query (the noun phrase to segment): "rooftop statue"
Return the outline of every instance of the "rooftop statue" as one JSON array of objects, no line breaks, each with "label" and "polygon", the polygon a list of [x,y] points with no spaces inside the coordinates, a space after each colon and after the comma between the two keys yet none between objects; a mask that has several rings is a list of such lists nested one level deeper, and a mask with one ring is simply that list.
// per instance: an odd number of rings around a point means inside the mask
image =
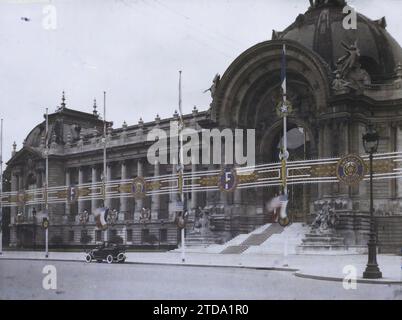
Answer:
[{"label": "rooftop statue", "polygon": [[338,59],[337,63],[339,67],[337,68],[340,72],[341,77],[342,77],[346,76],[348,72],[358,64],[360,55],[360,51],[357,45],[357,41],[355,41],[355,43],[349,46],[343,42],[341,44],[344,49],[345,49],[346,53],[345,55]]},{"label": "rooftop statue", "polygon": [[311,8],[317,8],[329,5],[341,6],[345,6],[347,5],[345,0],[309,0]]},{"label": "rooftop statue", "polygon": [[209,90],[211,93],[211,97],[214,98],[216,90],[219,84],[220,80],[220,75],[218,74],[216,74],[213,80],[213,82],[210,88],[204,91],[204,93],[208,92]]}]

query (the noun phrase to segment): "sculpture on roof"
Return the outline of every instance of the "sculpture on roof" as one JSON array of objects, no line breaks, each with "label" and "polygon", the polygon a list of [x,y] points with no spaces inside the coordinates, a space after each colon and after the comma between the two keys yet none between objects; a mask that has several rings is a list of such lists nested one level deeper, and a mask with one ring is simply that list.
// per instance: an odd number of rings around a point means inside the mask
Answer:
[{"label": "sculpture on roof", "polygon": [[211,97],[214,98],[216,91],[217,88],[219,84],[220,80],[220,75],[218,74],[216,74],[213,80],[213,82],[210,88],[204,91],[204,93],[208,92],[209,90],[211,93]]},{"label": "sculpture on roof", "polygon": [[340,72],[341,77],[343,77],[347,75],[347,73],[359,63],[360,51],[357,45],[357,41],[354,42],[354,43],[349,46],[343,42],[341,44],[344,49],[345,49],[346,53],[345,55],[338,59],[337,63],[339,72]]},{"label": "sculpture on roof", "polygon": [[346,6],[346,1],[344,0],[309,0],[311,8],[318,8],[327,5],[345,6]]}]

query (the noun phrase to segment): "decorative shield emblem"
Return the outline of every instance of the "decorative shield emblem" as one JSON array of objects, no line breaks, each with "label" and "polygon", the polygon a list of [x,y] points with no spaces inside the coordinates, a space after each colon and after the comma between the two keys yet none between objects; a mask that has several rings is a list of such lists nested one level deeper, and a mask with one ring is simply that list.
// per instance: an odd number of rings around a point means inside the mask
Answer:
[{"label": "decorative shield emblem", "polygon": [[221,191],[230,192],[234,191],[237,185],[237,177],[235,168],[228,166],[226,166],[222,171],[219,177],[218,184],[219,187]]},{"label": "decorative shield emblem", "polygon": [[133,195],[136,199],[140,199],[145,197],[146,193],[146,181],[141,177],[137,177],[133,180],[132,185],[132,191]]},{"label": "decorative shield emblem", "polygon": [[76,201],[77,197],[77,188],[74,186],[69,186],[67,190],[67,198],[68,202],[72,203]]},{"label": "decorative shield emblem", "polygon": [[20,205],[24,205],[25,201],[25,194],[22,190],[22,192],[18,192],[17,197],[17,203]]},{"label": "decorative shield emblem", "polygon": [[366,173],[366,166],[364,160],[360,156],[356,155],[347,155],[339,160],[337,166],[336,173],[339,181],[344,183],[348,185],[354,185],[360,182],[364,177]]}]

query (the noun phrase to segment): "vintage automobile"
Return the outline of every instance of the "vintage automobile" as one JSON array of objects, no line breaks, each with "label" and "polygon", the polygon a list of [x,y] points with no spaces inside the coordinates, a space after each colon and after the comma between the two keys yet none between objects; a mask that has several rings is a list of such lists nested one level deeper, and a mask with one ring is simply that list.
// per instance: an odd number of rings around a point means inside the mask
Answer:
[{"label": "vintage automobile", "polygon": [[124,248],[116,244],[107,242],[103,242],[100,246],[87,252],[85,256],[85,260],[88,264],[94,260],[98,262],[103,262],[105,259],[109,264],[115,262],[124,263],[126,259],[125,250]]}]

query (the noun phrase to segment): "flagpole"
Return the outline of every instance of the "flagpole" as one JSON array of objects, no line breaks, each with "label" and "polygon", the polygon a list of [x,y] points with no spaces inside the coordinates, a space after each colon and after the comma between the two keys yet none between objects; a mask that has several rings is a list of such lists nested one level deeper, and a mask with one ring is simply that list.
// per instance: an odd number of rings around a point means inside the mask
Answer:
[{"label": "flagpole", "polygon": [[[104,90],[103,95],[103,124],[104,124],[103,129],[104,142],[103,155],[103,170],[102,185],[103,191],[102,189],[103,197],[103,205],[106,211],[106,194],[107,174],[107,162],[106,164],[107,158],[107,132],[106,111],[106,93]],[[104,237],[104,241],[108,240],[107,239],[107,233],[105,229]]]},{"label": "flagpole", "polygon": [[107,132],[106,113],[106,93],[104,90],[104,103],[103,114],[104,114],[103,118],[104,118],[103,122],[104,126],[103,131],[104,140],[103,157],[103,189],[103,195],[104,207],[106,207],[106,192],[107,172],[107,166],[106,162],[107,150],[107,140],[106,142],[107,136]]},{"label": "flagpole", "polygon": [[[48,108],[46,108],[46,133],[45,160],[45,209],[47,216],[48,220],[49,219],[48,196],[49,173],[49,158],[48,160],[49,152],[49,142],[48,144],[49,138],[49,131],[48,112]],[[45,230],[45,256],[47,259],[49,255],[48,246],[48,227],[46,227]]]},{"label": "flagpole", "polygon": [[3,206],[2,202],[3,200],[2,196],[3,190],[3,119],[1,119],[0,130],[0,255],[2,255],[2,239],[3,233],[2,235],[3,211]]},{"label": "flagpole", "polygon": [[[284,175],[285,173],[283,187],[284,194],[286,197],[288,193],[287,184],[287,161],[288,157],[287,144],[287,112],[284,112],[283,121],[283,131],[284,149],[283,151],[284,153],[283,157]],[[284,73],[283,88],[283,103],[286,104],[287,100],[287,93],[286,72],[286,46],[287,45],[283,44],[284,63],[285,65],[283,66],[285,74]]]},{"label": "flagpole", "polygon": [[182,100],[181,79],[182,71],[179,71],[179,101],[180,123],[179,133],[180,145],[180,157],[179,155],[180,163],[180,174],[181,184],[180,182],[181,188],[181,200],[183,207],[182,214],[182,218],[184,222],[184,226],[181,230],[181,259],[184,264],[185,261],[185,216],[184,218],[185,213],[184,200],[183,181],[184,167],[184,163],[183,158],[184,160],[183,145],[183,136],[182,132],[184,128],[184,124],[182,114]]}]

